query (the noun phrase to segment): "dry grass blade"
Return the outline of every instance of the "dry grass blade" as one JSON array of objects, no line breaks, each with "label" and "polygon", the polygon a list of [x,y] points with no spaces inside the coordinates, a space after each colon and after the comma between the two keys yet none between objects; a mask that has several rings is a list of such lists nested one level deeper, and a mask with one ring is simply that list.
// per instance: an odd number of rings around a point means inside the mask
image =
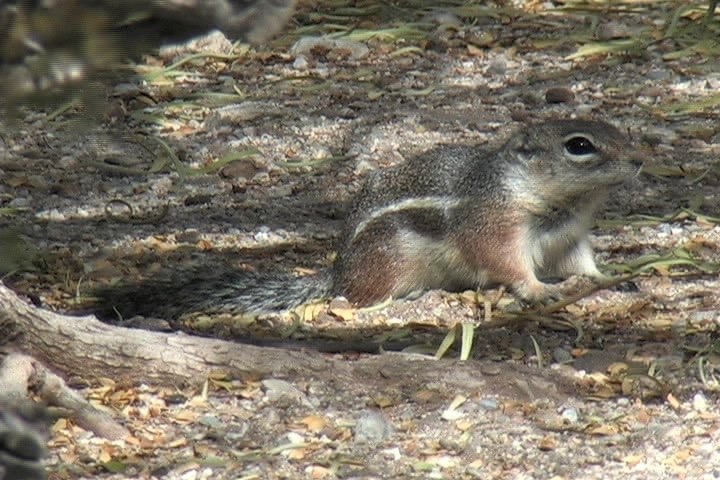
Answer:
[{"label": "dry grass blade", "polygon": [[684,248],[677,248],[665,254],[650,254],[639,257],[626,264],[615,264],[609,266],[617,271],[633,272],[629,275],[636,275],[654,269],[662,273],[667,273],[670,267],[684,266],[693,268],[707,274],[712,274],[720,272],[720,264],[712,262],[701,261],[695,258],[691,252]]},{"label": "dry grass blade", "polygon": [[529,337],[533,345],[537,361],[537,362],[536,366],[539,368],[543,368],[543,364],[544,364],[542,355],[542,351],[539,345],[539,344],[533,335],[529,335]]},{"label": "dry grass blade", "polygon": [[474,338],[474,330],[475,332],[474,324],[469,322],[463,322],[462,325],[461,351],[460,358],[463,361],[469,360],[472,349]]},{"label": "dry grass blade", "polygon": [[621,39],[612,41],[600,42],[596,42],[583,45],[578,48],[577,52],[566,57],[565,60],[574,60],[599,55],[607,55],[620,54],[643,51],[647,45],[640,39]]},{"label": "dry grass blade", "polygon": [[715,94],[696,101],[680,102],[661,106],[656,109],[656,112],[669,116],[682,116],[690,114],[694,114],[707,111],[715,111],[720,105],[720,94]]},{"label": "dry grass blade", "polygon": [[460,324],[455,324],[448,332],[441,343],[437,350],[435,354],[435,359],[439,359],[443,358],[455,341],[461,328],[462,328]]},{"label": "dry grass blade", "polygon": [[567,297],[549,305],[530,310],[530,313],[536,313],[541,315],[545,315],[556,312],[568,306],[601,290],[608,289],[633,279],[638,276],[639,273],[633,273],[625,275],[612,278],[606,282],[599,283],[589,288]]}]

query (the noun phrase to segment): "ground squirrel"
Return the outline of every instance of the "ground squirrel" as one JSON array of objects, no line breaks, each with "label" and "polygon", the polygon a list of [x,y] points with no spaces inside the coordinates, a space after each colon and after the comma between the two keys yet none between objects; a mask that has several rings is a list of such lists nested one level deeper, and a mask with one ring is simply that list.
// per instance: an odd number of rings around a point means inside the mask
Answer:
[{"label": "ground squirrel", "polygon": [[164,318],[177,318],[188,312],[254,313],[289,309],[313,299],[343,296],[355,305],[365,306],[431,289],[461,290],[497,284],[508,286],[522,301],[539,302],[556,294],[553,286],[543,282],[543,278],[566,278],[574,274],[603,278],[596,266],[588,236],[594,214],[613,187],[637,175],[642,159],[623,133],[605,122],[590,120],[551,120],[522,127],[497,149],[489,152],[477,146],[440,146],[395,167],[373,173],[361,189],[346,221],[336,262],[330,271],[309,277],[269,276],[239,272],[214,278],[205,276],[161,281],[134,290],[110,294],[107,307],[116,307],[122,315],[147,314]]}]

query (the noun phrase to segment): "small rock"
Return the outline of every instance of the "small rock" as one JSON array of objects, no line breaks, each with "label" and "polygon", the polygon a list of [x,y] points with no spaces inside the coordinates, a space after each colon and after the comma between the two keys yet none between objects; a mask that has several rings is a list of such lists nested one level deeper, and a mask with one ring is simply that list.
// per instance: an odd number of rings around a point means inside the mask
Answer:
[{"label": "small rock", "polygon": [[655,97],[659,97],[665,94],[665,89],[654,85],[651,85],[642,89],[639,93],[640,96]]},{"label": "small rock", "polygon": [[220,171],[220,176],[224,178],[231,179],[243,178],[243,179],[247,180],[251,179],[261,171],[252,161],[246,160],[238,160],[240,161],[235,161],[223,167]]},{"label": "small rock", "polygon": [[309,57],[315,55],[319,52],[331,52],[341,56],[346,56],[354,60],[358,60],[368,55],[369,51],[368,47],[363,43],[351,40],[339,38],[319,37],[303,37],[296,42],[290,49],[290,53],[296,57],[301,56]]},{"label": "small rock", "polygon": [[305,56],[298,56],[293,63],[293,67],[297,70],[305,70],[309,67],[309,63]]},{"label": "small rock", "polygon": [[700,412],[706,412],[709,406],[707,398],[700,391],[693,396],[692,402],[692,406],[695,411]]},{"label": "small rock", "polygon": [[215,195],[209,194],[198,194],[196,195],[192,195],[185,198],[183,202],[185,206],[201,205],[205,204],[210,203],[214,196]]},{"label": "small rock", "polygon": [[352,319],[355,315],[356,311],[347,299],[343,297],[337,297],[330,301],[328,308],[328,312],[335,317],[339,318],[343,320],[348,321]]},{"label": "small rock", "polygon": [[554,87],[548,89],[545,94],[545,98],[546,102],[551,104],[564,103],[569,103],[574,101],[574,93],[570,89],[563,87]]},{"label": "small rock", "polygon": [[201,238],[200,232],[196,229],[190,229],[185,231],[177,233],[175,236],[176,241],[180,243],[185,243],[194,244],[198,242]]},{"label": "small rock", "polygon": [[668,70],[664,69],[655,69],[649,71],[646,75],[647,79],[655,81],[665,80],[672,77],[672,72]]},{"label": "small rock", "polygon": [[8,202],[7,205],[8,207],[15,208],[25,208],[30,206],[30,201],[28,198],[22,197],[17,197]]},{"label": "small rock", "polygon": [[579,414],[576,408],[572,407],[562,408],[561,417],[571,423],[577,423],[579,419]]},{"label": "small rock", "polygon": [[216,430],[220,430],[224,428],[225,422],[222,421],[217,417],[213,415],[205,415],[198,420],[198,423]]},{"label": "small rock", "polygon": [[167,320],[162,319],[137,315],[121,322],[122,327],[149,331],[162,332],[167,332],[173,330],[170,324]]},{"label": "small rock", "polygon": [[[477,47],[486,48],[491,46],[496,43],[497,39],[497,35],[489,31],[484,30],[480,31],[472,31],[467,34],[465,38],[466,42]],[[504,61],[504,67],[503,72],[504,74],[507,67]]]},{"label": "small rock", "polygon": [[352,306],[348,300],[344,297],[336,297],[329,302],[328,308],[329,310],[336,309],[345,309],[352,308]]},{"label": "small rock", "polygon": [[527,110],[523,109],[516,109],[510,111],[510,116],[513,121],[520,122],[525,122],[529,120],[531,116],[531,115]]},{"label": "small rock", "polygon": [[357,175],[363,175],[367,173],[375,170],[377,168],[373,164],[366,160],[360,160],[357,164],[353,172]]},{"label": "small rock", "polygon": [[688,320],[689,323],[702,323],[700,324],[709,323],[717,322],[720,317],[720,310],[703,310],[690,313]]},{"label": "small rock", "polygon": [[494,398],[485,398],[480,400],[479,399],[478,405],[482,408],[489,411],[498,410],[500,407],[498,400]]},{"label": "small rock", "polygon": [[187,42],[181,44],[169,45],[161,47],[159,51],[160,57],[167,60],[193,52],[208,52],[226,54],[232,53],[233,48],[233,44],[222,32],[215,30],[206,35],[201,36]]},{"label": "small rock", "polygon": [[270,174],[267,172],[262,171],[255,174],[252,179],[253,182],[259,185],[265,185],[271,182]]},{"label": "small rock", "polygon": [[357,419],[355,427],[355,441],[359,443],[379,443],[387,439],[393,434],[393,430],[392,426],[383,415],[376,411],[366,411]]},{"label": "small rock", "polygon": [[630,399],[629,399],[625,397],[621,397],[617,399],[616,402],[619,407],[626,407],[630,405]]},{"label": "small rock", "polygon": [[300,404],[307,405],[308,403],[304,393],[299,390],[299,389],[289,382],[277,379],[267,379],[262,381],[262,385],[266,390],[266,395],[268,402],[288,406],[292,404]]},{"label": "small rock", "polygon": [[454,13],[446,11],[439,10],[435,10],[426,14],[423,19],[424,21],[429,22],[435,23],[439,25],[448,26],[462,26],[462,19]]},{"label": "small rock", "polygon": [[205,121],[204,126],[209,129],[216,129],[225,126],[236,126],[263,117],[280,114],[281,110],[275,106],[267,102],[255,101],[247,101],[238,104],[230,105],[216,109]]},{"label": "small rock", "polygon": [[598,25],[596,32],[596,35],[599,40],[608,40],[622,38],[627,38],[633,34],[627,25],[616,22],[609,22]]},{"label": "small rock", "polygon": [[552,353],[553,358],[556,363],[569,363],[574,360],[573,356],[566,349],[560,348],[555,348]]},{"label": "small rock", "polygon": [[71,169],[77,166],[79,162],[77,156],[73,155],[65,155],[57,161],[58,166],[64,169]]},{"label": "small rock", "polygon": [[504,75],[507,71],[507,62],[503,59],[496,59],[490,63],[487,69],[487,73],[497,75]]}]

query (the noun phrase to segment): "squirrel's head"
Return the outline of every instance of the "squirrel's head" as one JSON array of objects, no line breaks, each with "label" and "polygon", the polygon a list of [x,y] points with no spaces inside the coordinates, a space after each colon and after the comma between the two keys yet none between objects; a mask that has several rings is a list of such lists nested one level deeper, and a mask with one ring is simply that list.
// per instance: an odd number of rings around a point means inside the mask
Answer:
[{"label": "squirrel's head", "polygon": [[510,166],[510,182],[525,183],[524,187],[536,193],[539,199],[562,203],[576,199],[584,194],[603,193],[613,186],[637,176],[643,162],[641,154],[631,143],[629,138],[612,125],[600,120],[568,120],[552,120],[542,123],[528,125],[510,138],[503,149]]}]

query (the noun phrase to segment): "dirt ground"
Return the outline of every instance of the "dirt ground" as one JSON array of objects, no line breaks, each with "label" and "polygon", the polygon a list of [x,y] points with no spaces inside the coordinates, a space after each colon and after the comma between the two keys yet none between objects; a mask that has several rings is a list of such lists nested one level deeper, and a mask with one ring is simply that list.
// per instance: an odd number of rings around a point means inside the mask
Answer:
[{"label": "dirt ground", "polygon": [[[611,274],[638,272],[633,285],[598,292],[551,315],[529,316],[497,326],[494,312],[505,304],[502,292],[430,292],[418,299],[358,313],[339,302],[294,314],[256,319],[195,318],[185,323],[188,330],[229,338],[288,338],[299,341],[371,341],[432,355],[450,330],[464,321],[476,325],[472,357],[531,366],[525,382],[547,370],[561,371],[576,382],[576,392],[562,398],[505,398],[488,392],[420,390],[375,391],[369,384],[366,397],[349,395],[325,379],[199,379],[196,385],[165,388],[76,380],[76,389],[126,423],[135,436],[124,442],[104,442],[65,420],[54,425],[48,465],[52,478],[281,479],[309,478],[568,479],[720,478],[720,362],[717,331],[720,325],[720,73],[717,20],[703,25],[702,10],[677,10],[682,2],[613,2],[606,9],[595,3],[516,2],[523,8],[451,1],[410,3],[302,6],[285,35],[264,46],[233,45],[220,34],[149,57],[137,68],[145,80],[114,80],[102,120],[92,122],[73,108],[57,113],[24,111],[17,125],[3,128],[0,146],[0,265],[8,284],[48,309],[81,310],[94,286],[145,281],[166,271],[200,265],[215,269],[275,269],[306,272],[328,267],[349,200],[369,171],[390,166],[440,143],[497,144],[523,122],[553,117],[599,117],[627,130],[648,156],[643,173],[613,194],[592,236],[600,268]],[[306,38],[333,32],[345,33],[312,45]],[[367,353],[343,352],[348,361]],[[457,361],[455,348],[442,361]]]}]

